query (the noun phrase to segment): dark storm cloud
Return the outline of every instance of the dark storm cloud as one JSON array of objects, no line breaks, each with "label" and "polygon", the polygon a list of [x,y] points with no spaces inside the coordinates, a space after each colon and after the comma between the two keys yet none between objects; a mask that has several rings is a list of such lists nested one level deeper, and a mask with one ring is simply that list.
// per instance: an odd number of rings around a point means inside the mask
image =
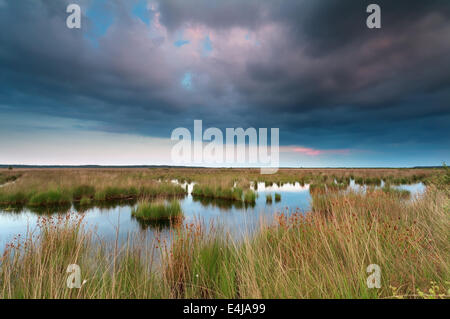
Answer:
[{"label": "dark storm cloud", "polygon": [[175,30],[186,23],[199,24],[205,24],[213,28],[227,28],[236,26],[253,28],[260,26],[267,14],[268,4],[258,0],[249,0],[245,1],[237,0],[230,0],[226,1],[216,0],[192,0],[188,1],[178,0],[159,1],[159,7],[162,15],[161,20],[168,28]]},{"label": "dark storm cloud", "polygon": [[[313,1],[249,0],[245,1],[167,0],[148,4],[152,25],[148,26],[131,13],[135,2],[59,1],[0,1],[0,105],[9,108],[96,122],[99,130],[169,137],[172,129],[178,126],[191,127],[193,119],[204,119],[205,125],[223,128],[241,126],[280,127],[282,144],[296,144],[327,148],[380,148],[391,143],[428,143],[429,147],[448,149],[450,106],[450,1]],[[70,30],[65,27],[65,6],[72,2],[79,3],[83,9],[83,30]],[[113,21],[103,35],[94,35],[95,16],[86,17],[86,11],[96,2]],[[365,25],[367,4],[377,2],[382,7],[382,30],[369,30]],[[212,53],[205,53],[203,43],[208,35],[212,40]],[[180,48],[173,45],[180,35],[190,42]],[[183,87],[182,80],[188,73],[192,78],[192,87]]]}]

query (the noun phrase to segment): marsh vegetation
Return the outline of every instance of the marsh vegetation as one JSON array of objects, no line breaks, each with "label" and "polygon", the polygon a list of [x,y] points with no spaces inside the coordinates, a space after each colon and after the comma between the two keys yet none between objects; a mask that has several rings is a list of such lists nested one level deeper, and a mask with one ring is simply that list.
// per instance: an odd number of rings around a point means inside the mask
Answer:
[{"label": "marsh vegetation", "polygon": [[[294,209],[276,211],[274,220],[261,221],[255,231],[237,238],[219,223],[208,223],[192,220],[172,224],[163,232],[155,230],[151,241],[143,240],[140,233],[128,234],[125,242],[118,247],[117,240],[99,239],[95,230],[85,224],[89,214],[72,213],[38,217],[37,231],[14,239],[5,248],[0,261],[0,298],[424,298],[449,298],[450,262],[448,247],[450,174],[448,170],[315,170],[289,170],[267,178],[249,170],[167,169],[144,170],[78,171],[23,171],[15,183],[1,189],[2,194],[32,193],[26,204],[66,201],[88,206],[95,202],[97,193],[108,188],[129,189],[134,186],[138,192],[126,192],[127,196],[110,196],[135,200],[133,217],[145,221],[176,219],[184,215],[180,203],[169,196],[186,193],[183,182],[195,182],[191,196],[197,200],[223,201],[239,205],[258,200],[258,191],[262,194],[261,203],[269,203],[279,195],[281,203],[289,194],[271,190],[293,182],[306,186],[311,198],[310,209],[306,212]],[[74,263],[80,266],[85,283],[81,289],[66,289],[67,265]],[[422,195],[416,197],[394,186],[398,180],[417,181],[416,177],[428,186]],[[382,268],[382,289],[368,289],[366,266],[374,263]],[[362,192],[351,187],[358,178],[371,179]],[[139,192],[142,187],[154,190],[151,196]],[[250,187],[255,181],[273,188]],[[53,193],[54,188],[61,190],[60,196]],[[267,207],[276,209],[274,204]]]}]

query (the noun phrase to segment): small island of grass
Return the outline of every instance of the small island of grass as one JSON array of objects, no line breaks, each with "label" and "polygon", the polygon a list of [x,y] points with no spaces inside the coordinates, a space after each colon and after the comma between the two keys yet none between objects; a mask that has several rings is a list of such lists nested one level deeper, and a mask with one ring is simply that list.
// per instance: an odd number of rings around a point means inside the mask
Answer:
[{"label": "small island of grass", "polygon": [[148,221],[161,221],[168,220],[172,221],[181,220],[183,217],[183,212],[180,205],[178,201],[173,200],[169,202],[163,201],[158,201],[152,202],[144,200],[138,203],[137,207],[132,211],[132,215],[137,218]]},{"label": "small island of grass", "polygon": [[277,193],[275,193],[275,200],[276,202],[280,202],[281,200],[281,194]]}]

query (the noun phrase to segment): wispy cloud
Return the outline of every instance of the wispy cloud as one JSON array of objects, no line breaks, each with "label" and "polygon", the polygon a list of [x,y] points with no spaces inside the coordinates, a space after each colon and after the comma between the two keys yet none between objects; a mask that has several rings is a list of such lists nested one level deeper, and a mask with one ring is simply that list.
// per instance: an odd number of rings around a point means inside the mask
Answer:
[{"label": "wispy cloud", "polygon": [[308,147],[298,146],[282,146],[284,147],[280,147],[280,151],[283,152],[289,152],[298,153],[310,156],[316,156],[328,154],[333,154],[346,155],[350,154],[350,149],[317,149]]}]

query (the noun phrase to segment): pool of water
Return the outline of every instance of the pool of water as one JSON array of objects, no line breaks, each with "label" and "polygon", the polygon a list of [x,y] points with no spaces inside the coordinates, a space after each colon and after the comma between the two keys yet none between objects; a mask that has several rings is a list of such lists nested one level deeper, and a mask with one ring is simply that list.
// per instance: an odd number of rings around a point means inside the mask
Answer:
[{"label": "pool of water", "polygon": [[[179,200],[185,215],[185,223],[190,223],[196,221],[202,221],[207,225],[211,223],[218,224],[233,236],[238,238],[244,234],[250,233],[264,220],[272,223],[274,215],[281,212],[292,211],[306,212],[310,209],[311,199],[308,185],[303,186],[298,183],[279,186],[275,185],[268,187],[263,183],[258,183],[257,188],[258,197],[254,205],[245,205],[239,202],[233,202],[222,200],[209,200],[196,198],[191,195],[193,184],[182,184],[183,187],[188,187],[188,194]],[[33,211],[27,208],[12,210],[0,209],[0,251],[19,234],[24,237],[28,231],[35,229],[38,217],[64,213],[71,211],[84,215],[84,220],[87,228],[95,230],[100,239],[114,241],[118,233],[119,241],[126,241],[129,234],[138,234],[149,240],[153,239],[155,235],[162,236],[169,232],[169,228],[158,225],[144,224],[133,217],[131,213],[137,201],[120,201],[106,203],[99,207],[93,207],[85,209],[75,206],[64,207],[56,210]],[[397,186],[396,187],[409,190],[413,196],[424,191],[426,187],[421,183],[416,184]],[[273,203],[266,203],[266,194],[272,194]],[[364,188],[351,181],[350,188],[359,189]],[[281,201],[275,201],[274,196],[275,192],[281,195]]]}]

